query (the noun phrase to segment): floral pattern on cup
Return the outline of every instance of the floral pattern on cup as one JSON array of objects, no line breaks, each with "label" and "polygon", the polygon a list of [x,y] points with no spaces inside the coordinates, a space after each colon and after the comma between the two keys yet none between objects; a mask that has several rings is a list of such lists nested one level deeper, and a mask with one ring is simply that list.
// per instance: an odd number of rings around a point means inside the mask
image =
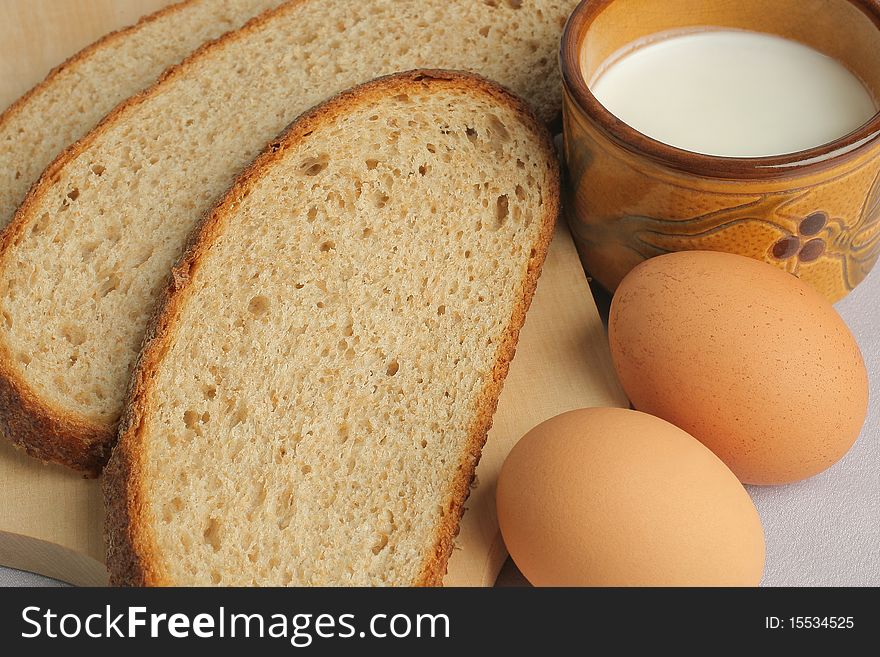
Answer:
[{"label": "floral pattern on cup", "polygon": [[807,216],[799,222],[797,235],[793,234],[781,238],[771,247],[770,252],[776,260],[786,260],[795,257],[801,262],[811,262],[817,260],[825,251],[827,246],[824,239],[816,236],[827,226],[829,220],[828,213],[821,211],[817,211]]},{"label": "floral pattern on cup", "polygon": [[[871,156],[849,171],[821,173],[813,177],[794,180],[788,189],[774,182],[774,189],[739,190],[737,181],[707,180],[684,173],[657,172],[653,165],[622,149],[608,145],[578,117],[567,99],[564,146],[566,205],[569,223],[584,266],[596,281],[611,291],[627,272],[647,258],[682,250],[713,250],[734,252],[768,262],[806,280],[833,302],[841,298],[863,280],[880,256],[880,171]],[[855,212],[840,213],[841,188],[856,196],[866,187],[864,202]],[[632,212],[633,204],[649,211],[656,198],[658,213]],[[705,208],[706,212],[689,214],[693,208]]]}]

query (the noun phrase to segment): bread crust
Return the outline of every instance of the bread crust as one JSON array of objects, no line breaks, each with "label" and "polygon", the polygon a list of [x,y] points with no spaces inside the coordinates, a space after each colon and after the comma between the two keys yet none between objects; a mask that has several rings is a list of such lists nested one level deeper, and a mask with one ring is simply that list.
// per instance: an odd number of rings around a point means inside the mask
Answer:
[{"label": "bread crust", "polygon": [[98,476],[109,455],[115,432],[60,409],[49,409],[8,366],[12,359],[5,346],[0,346],[0,429],[13,445],[22,449],[29,455],[45,462],[60,463],[79,471],[89,478]]},{"label": "bread crust", "polygon": [[182,308],[192,294],[191,277],[242,199],[267,166],[271,166],[282,152],[294,147],[317,127],[346,112],[350,105],[431,85],[443,85],[447,88],[485,93],[516,113],[538,141],[552,180],[545,196],[541,231],[534,245],[522,279],[520,296],[497,348],[494,366],[477,403],[477,409],[455,479],[450,484],[448,500],[437,526],[433,548],[426,554],[414,585],[441,585],[479,458],[515,348],[552,236],[560,208],[559,172],[554,147],[545,126],[521,99],[495,83],[471,73],[431,70],[417,70],[379,78],[343,92],[300,116],[240,175],[223,198],[193,231],[183,256],[177,263],[148,329],[143,348],[136,365],[120,427],[119,439],[104,474],[103,491],[106,508],[105,532],[108,568],[112,585],[151,586],[175,584],[165,572],[147,514],[144,467],[146,455],[143,439],[151,413],[151,388],[160,363],[171,344]]},{"label": "bread crust", "polygon": [[76,53],[57,66],[51,69],[44,79],[21,96],[0,114],[0,128],[14,116],[22,110],[31,98],[45,89],[62,73],[78,65],[94,52],[111,45],[128,35],[159,19],[177,12],[199,0],[180,0],[151,14],[141,17],[136,23],[111,32],[105,35]]},{"label": "bread crust", "polygon": [[[4,342],[0,338],[0,433],[14,445],[28,454],[45,462],[54,462],[81,472],[86,477],[98,477],[109,457],[117,431],[116,423],[108,424],[69,410],[48,405],[17,372],[12,355]],[[32,186],[10,223],[0,235],[0,276],[4,267],[3,261],[11,246],[23,237],[26,230],[36,218],[30,209],[51,190],[56,175],[128,111],[151,97],[162,82],[183,72],[211,49],[231,38],[239,38],[275,13],[288,10],[306,0],[292,0],[251,19],[241,28],[202,45],[181,62],[167,69],[153,84],[116,106],[92,131],[60,153]],[[48,85],[61,72],[74,66],[95,50],[111,45],[119,39],[153,21],[181,10],[197,0],[184,0],[140,19],[136,24],[109,34],[81,51],[56,68],[39,84],[10,106],[0,117],[0,121],[6,121],[22,109],[30,97]]]},{"label": "bread crust", "polygon": [[[46,462],[60,463],[81,472],[88,477],[96,477],[107,460],[115,431],[79,415],[48,407],[33,390],[14,372],[12,356],[4,344],[0,343],[0,431],[11,443],[31,456]],[[28,91],[0,114],[0,128],[26,107],[31,98],[48,88],[59,75],[77,66],[95,52],[113,45],[130,34],[159,19],[178,12],[198,0],[183,0],[141,18],[134,24],[110,33],[87,46],[51,70],[43,80]],[[13,219],[0,242],[0,253],[7,248],[7,233],[22,234],[23,225],[12,231]],[[26,197],[23,207],[36,193],[44,174],[32,186]],[[58,156],[56,162],[76,146],[72,145]],[[48,169],[55,171],[54,163]],[[22,213],[20,208],[14,217]]]},{"label": "bread crust", "polygon": [[[45,403],[18,372],[14,359],[0,336],[0,432],[14,444],[39,459],[65,465],[90,477],[98,476],[106,462],[117,432],[117,425]],[[161,91],[164,82],[186,72],[213,50],[244,38],[277,15],[295,10],[299,5],[313,0],[290,0],[284,4],[264,12],[241,27],[201,46],[180,63],[167,69],[155,83],[117,106],[88,134],[58,155],[32,187],[10,223],[0,236],[0,276],[3,271],[5,259],[12,245],[24,237],[25,232],[38,217],[31,209],[49,193],[59,172],[71,161],[78,157],[111,126],[124,119],[125,114]],[[141,20],[154,20],[165,12],[175,10],[194,0],[186,0]],[[90,47],[105,45],[127,32],[123,30],[109,36]],[[11,113],[20,100],[7,111]],[[76,62],[76,56],[67,61]]]}]

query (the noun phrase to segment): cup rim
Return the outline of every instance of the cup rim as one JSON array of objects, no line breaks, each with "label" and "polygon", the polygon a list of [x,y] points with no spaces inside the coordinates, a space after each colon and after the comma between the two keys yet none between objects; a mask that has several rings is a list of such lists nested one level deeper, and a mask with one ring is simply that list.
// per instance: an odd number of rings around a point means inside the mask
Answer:
[{"label": "cup rim", "polygon": [[[709,178],[738,179],[774,179],[794,177],[829,169],[849,159],[880,138],[880,109],[866,122],[849,133],[827,143],[804,150],[779,155],[752,157],[731,157],[703,154],[666,144],[648,136],[622,121],[603,106],[590,90],[581,70],[580,61],[581,44],[587,28],[600,13],[615,0],[582,0],[568,18],[563,31],[560,48],[560,66],[564,87],[574,102],[608,138],[624,148],[673,169]],[[862,11],[880,32],[880,4],[875,0],[845,0]]]}]

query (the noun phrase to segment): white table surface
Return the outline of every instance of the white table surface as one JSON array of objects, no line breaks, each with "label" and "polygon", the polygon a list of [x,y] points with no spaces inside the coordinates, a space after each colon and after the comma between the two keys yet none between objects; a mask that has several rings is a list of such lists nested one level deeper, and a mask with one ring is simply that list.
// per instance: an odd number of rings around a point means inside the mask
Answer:
[{"label": "white table surface", "polygon": [[[837,308],[850,327],[861,347],[870,377],[871,393],[868,417],[859,440],[843,459],[827,471],[806,481],[791,485],[775,487],[748,487],[763,521],[767,544],[767,559],[763,586],[880,586],[880,264],[877,270],[846,298],[837,304]],[[56,585],[55,580],[0,567],[0,586],[33,586]]]}]

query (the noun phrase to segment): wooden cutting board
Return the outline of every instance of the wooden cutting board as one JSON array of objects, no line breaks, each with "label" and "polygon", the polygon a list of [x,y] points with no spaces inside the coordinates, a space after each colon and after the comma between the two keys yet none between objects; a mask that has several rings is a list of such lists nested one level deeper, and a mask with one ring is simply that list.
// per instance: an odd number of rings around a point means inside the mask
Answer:
[{"label": "wooden cutting board", "polygon": [[[495,518],[494,491],[498,473],[506,455],[518,439],[534,425],[565,410],[590,406],[622,406],[628,404],[613,372],[605,332],[567,228],[560,226],[554,239],[490,432],[445,581],[448,586],[492,586],[507,557]],[[0,564],[46,575],[79,585],[106,584],[102,537],[103,514],[98,481],[83,479],[61,467],[37,463],[0,439]],[[3,0],[0,4],[0,110],[44,77],[53,66],[105,33],[135,21],[141,15],[171,3],[166,0]],[[516,572],[507,566],[504,581],[517,581]]]}]

